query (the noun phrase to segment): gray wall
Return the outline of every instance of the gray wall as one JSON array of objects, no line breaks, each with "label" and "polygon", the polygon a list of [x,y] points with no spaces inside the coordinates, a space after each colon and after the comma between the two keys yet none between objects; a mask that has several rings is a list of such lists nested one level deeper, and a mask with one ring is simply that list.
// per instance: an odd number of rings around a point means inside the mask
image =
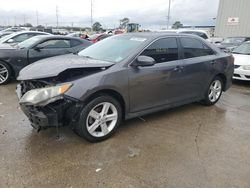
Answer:
[{"label": "gray wall", "polygon": [[[220,37],[244,36],[250,36],[250,0],[220,0],[220,1],[216,23],[215,32],[215,36]],[[234,25],[229,25],[233,23],[228,23],[228,18],[231,17],[238,17],[240,22]]]}]

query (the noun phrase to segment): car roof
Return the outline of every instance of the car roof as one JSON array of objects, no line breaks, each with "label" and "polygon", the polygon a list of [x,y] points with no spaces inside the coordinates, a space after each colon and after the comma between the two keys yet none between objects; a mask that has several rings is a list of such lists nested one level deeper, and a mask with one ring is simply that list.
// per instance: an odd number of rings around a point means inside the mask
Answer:
[{"label": "car roof", "polygon": [[177,37],[183,36],[187,37],[196,38],[200,39],[201,38],[195,35],[186,34],[178,33],[161,32],[140,32],[142,33],[138,32],[140,33],[133,33],[121,34],[124,35],[138,37],[143,37],[149,39],[153,39],[151,40],[163,37],[168,37],[172,36]]},{"label": "car roof", "polygon": [[34,37],[36,37],[42,39],[40,40],[49,39],[69,39],[67,40],[71,39],[82,40],[82,39],[75,37],[66,36],[58,35],[41,35],[37,36]]}]

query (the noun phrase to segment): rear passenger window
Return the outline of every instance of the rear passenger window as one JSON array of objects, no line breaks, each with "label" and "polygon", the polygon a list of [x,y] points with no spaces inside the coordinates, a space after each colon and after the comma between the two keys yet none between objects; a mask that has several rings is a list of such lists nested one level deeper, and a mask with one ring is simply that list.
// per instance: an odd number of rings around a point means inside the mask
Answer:
[{"label": "rear passenger window", "polygon": [[159,63],[171,61],[178,60],[178,48],[176,38],[167,38],[163,39],[160,39],[153,43],[146,49],[143,51],[141,55],[149,56],[155,59],[156,63]]},{"label": "rear passenger window", "polygon": [[205,45],[200,41],[196,39],[190,38],[181,38],[180,40],[183,50],[184,58],[190,58],[199,57],[203,56],[212,55],[214,54],[213,50],[209,48],[209,47]]}]

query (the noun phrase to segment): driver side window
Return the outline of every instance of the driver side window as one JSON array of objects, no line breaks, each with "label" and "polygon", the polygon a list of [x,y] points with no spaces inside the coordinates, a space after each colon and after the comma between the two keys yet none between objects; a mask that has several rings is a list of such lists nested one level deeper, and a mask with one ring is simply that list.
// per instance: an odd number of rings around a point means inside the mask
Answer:
[{"label": "driver side window", "polygon": [[43,47],[41,48],[46,49],[61,48],[70,48],[70,41],[68,40],[59,40],[53,39],[55,40],[49,40],[39,44],[39,47]]},{"label": "driver side window", "polygon": [[172,61],[178,60],[178,47],[176,38],[172,37],[170,37],[168,38],[160,39],[151,44],[148,48],[143,51],[141,55],[143,55],[151,57],[154,59],[155,59],[156,63],[160,63]]}]

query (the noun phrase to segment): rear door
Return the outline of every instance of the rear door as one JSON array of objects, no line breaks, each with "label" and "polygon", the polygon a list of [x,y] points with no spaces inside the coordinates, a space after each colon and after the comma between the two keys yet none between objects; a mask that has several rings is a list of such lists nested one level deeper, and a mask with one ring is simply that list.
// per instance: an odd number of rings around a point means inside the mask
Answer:
[{"label": "rear door", "polygon": [[32,63],[41,59],[50,57],[60,55],[71,53],[73,52],[70,44],[70,40],[66,39],[49,39],[41,43],[29,50],[28,56],[29,58],[29,63]]},{"label": "rear door", "polygon": [[169,37],[160,39],[159,39],[153,43],[140,54],[141,55],[149,56],[155,59],[156,63],[154,66],[148,67],[136,67],[130,66],[128,71],[129,77],[129,89],[130,101],[130,111],[134,112],[168,104],[185,99],[185,81],[182,73],[184,66],[183,60],[179,59],[179,52],[177,43],[177,39],[174,37]]},{"label": "rear door", "polygon": [[211,79],[210,76],[211,71],[213,64],[214,66],[215,60],[219,57],[217,57],[215,52],[201,40],[195,38],[189,37],[181,37],[179,38],[182,51],[181,55],[184,60],[185,66],[183,73],[184,76],[186,81],[185,84],[189,91],[187,94],[190,98],[196,98],[200,96],[204,91],[204,87],[208,86],[207,85],[207,82]]}]

